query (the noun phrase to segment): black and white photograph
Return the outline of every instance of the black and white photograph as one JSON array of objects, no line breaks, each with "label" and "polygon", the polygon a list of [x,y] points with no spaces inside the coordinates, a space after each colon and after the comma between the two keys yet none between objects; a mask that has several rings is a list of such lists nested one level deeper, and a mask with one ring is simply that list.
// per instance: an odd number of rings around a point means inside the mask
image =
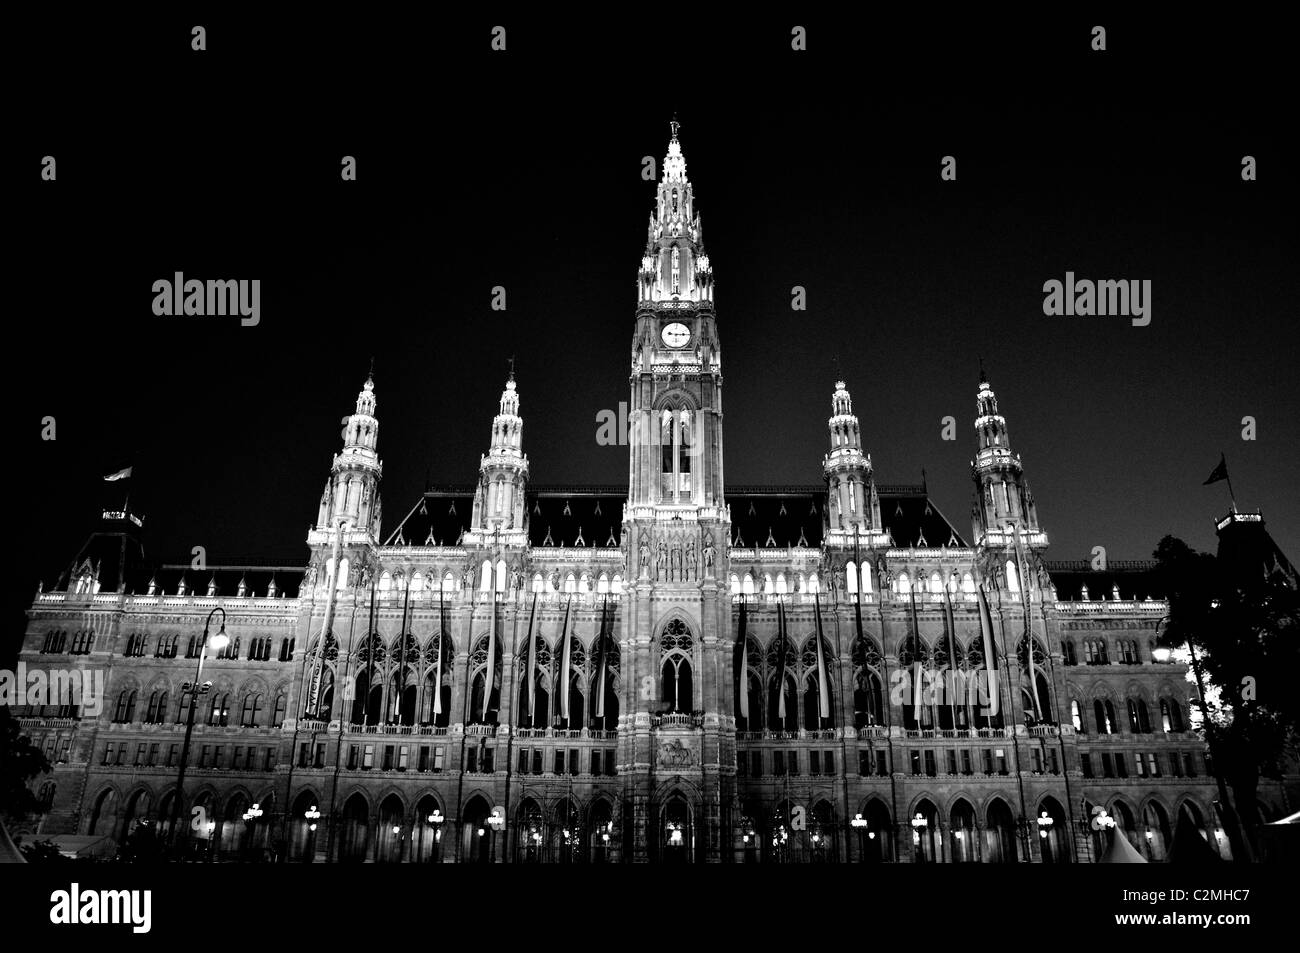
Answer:
[{"label": "black and white photograph", "polygon": [[1300,849],[1300,660],[1300,411],[1294,100],[1277,23],[1124,17],[1112,11],[891,18],[798,8],[719,11],[667,5],[605,11],[304,12],[283,18],[177,6],[124,19],[36,14],[9,35],[20,73],[5,169],[10,194],[11,552],[0,641],[0,871],[13,935],[195,938],[185,896],[279,895],[246,928],[288,940],[303,928],[291,898],[422,905],[491,932],[492,906],[453,913],[474,894],[515,903],[704,889],[683,919],[722,940],[738,918],[765,936],[755,895],[841,896],[843,937],[906,938],[927,897],[955,914],[987,893],[1043,929],[1071,906],[1089,933],[1210,942],[1279,920]]}]

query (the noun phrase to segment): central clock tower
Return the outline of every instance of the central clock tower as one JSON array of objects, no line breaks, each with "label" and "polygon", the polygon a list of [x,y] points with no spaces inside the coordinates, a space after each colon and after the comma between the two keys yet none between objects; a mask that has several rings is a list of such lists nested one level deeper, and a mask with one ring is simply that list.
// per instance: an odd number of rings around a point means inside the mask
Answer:
[{"label": "central clock tower", "polygon": [[720,820],[732,810],[735,770],[735,726],[730,689],[734,640],[730,594],[726,586],[731,527],[724,496],[720,352],[713,298],[713,277],[674,121],[638,277],[638,300],[631,350],[629,418],[629,494],[623,521],[629,571],[619,619],[627,700],[619,731],[620,772],[634,787],[631,822],[636,831],[633,860],[644,859],[649,845],[661,843],[666,819],[658,815],[665,800],[650,793],[684,783],[695,790],[712,792],[699,807],[701,840],[695,845],[705,859],[720,856]]}]

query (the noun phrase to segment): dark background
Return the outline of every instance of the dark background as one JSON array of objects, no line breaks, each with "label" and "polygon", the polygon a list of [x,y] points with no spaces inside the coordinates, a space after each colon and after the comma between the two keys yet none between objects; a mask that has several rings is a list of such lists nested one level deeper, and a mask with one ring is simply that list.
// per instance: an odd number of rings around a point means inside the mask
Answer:
[{"label": "dark background", "polygon": [[[181,563],[201,544],[210,560],[301,563],[330,460],[373,355],[388,529],[412,506],[426,482],[472,482],[513,353],[534,483],[625,483],[626,449],[596,446],[596,413],[626,400],[637,271],[655,187],[641,179],[642,156],[662,160],[674,111],[715,273],[723,355],[727,483],[819,483],[834,379],[847,379],[880,483],[927,481],[939,508],[968,536],[976,381],[982,355],[1058,558],[1146,558],[1166,532],[1208,549],[1228,492],[1200,485],[1225,451],[1240,507],[1262,509],[1282,549],[1300,555],[1300,389],[1296,385],[1296,170],[1286,137],[1295,109],[1278,23],[1141,22],[1117,16],[957,19],[932,11],[912,21],[853,20],[816,11],[711,20],[693,7],[633,6],[592,18],[506,14],[365,22],[323,13],[284,23],[201,10],[132,19],[59,16],[14,26],[9,40],[20,66],[5,174],[12,207],[7,361],[14,443],[7,490],[16,564],[4,577],[6,643],[17,637],[38,580],[52,584],[124,484],[103,484],[102,474],[133,464],[132,508],[144,515],[149,558]],[[1123,317],[1044,317],[1042,283],[1070,270],[1080,277],[1153,280],[1153,323],[1140,329]],[[178,271],[195,278],[261,278],[263,320],[152,316],[152,282]],[[789,51],[791,24],[809,28],[809,51]],[[1092,23],[1108,26],[1108,51],[1089,50]],[[957,156],[958,181],[939,181],[940,156]],[[358,182],[339,181],[342,155],[358,157]],[[508,27],[507,53],[488,49],[494,23]],[[1259,182],[1240,181],[1242,155],[1258,158]],[[191,52],[189,28],[207,26],[208,51]],[[57,156],[58,182],[39,181],[44,154]],[[490,311],[490,289],[505,285],[509,311]],[[808,311],[790,311],[791,286],[807,288]],[[1242,416],[1257,417],[1258,441],[1240,440]],[[940,440],[943,416],[957,417],[959,440]],[[39,439],[44,415],[57,418],[57,441]]]}]

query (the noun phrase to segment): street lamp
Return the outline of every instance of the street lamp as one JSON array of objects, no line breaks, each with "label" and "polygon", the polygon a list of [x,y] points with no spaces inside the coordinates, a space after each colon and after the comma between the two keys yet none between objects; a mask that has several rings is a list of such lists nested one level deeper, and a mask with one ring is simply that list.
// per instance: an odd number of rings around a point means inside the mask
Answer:
[{"label": "street lamp", "polygon": [[1042,811],[1039,817],[1036,821],[1039,831],[1039,835],[1041,839],[1046,839],[1049,831],[1055,822],[1053,818],[1049,815],[1047,811]]},{"label": "street lamp", "polygon": [[304,812],[304,818],[307,823],[308,837],[306,855],[304,862],[310,863],[314,862],[315,842],[315,836],[317,828],[317,822],[321,816],[320,812],[317,805],[313,804],[309,809]]},{"label": "street lamp", "polygon": [[[205,621],[202,642],[199,649],[196,675],[194,681],[182,683],[181,694],[182,700],[187,692],[191,695],[190,700],[173,804],[171,824],[171,841],[174,846],[179,835],[179,822],[184,783],[194,723],[194,714],[199,694],[207,694],[211,687],[211,682],[204,683],[201,679],[203,663],[209,642],[216,651],[222,651],[230,642],[225,630],[226,616],[223,607],[217,606],[212,609]],[[210,624],[213,617],[219,611],[222,617],[221,625],[217,634],[209,639]]]}]

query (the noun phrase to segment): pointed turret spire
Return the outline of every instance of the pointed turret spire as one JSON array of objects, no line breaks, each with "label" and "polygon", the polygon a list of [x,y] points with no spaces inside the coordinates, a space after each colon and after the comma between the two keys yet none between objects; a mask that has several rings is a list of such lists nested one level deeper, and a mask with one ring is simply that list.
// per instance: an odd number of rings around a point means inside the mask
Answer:
[{"label": "pointed turret spire", "polygon": [[490,446],[480,463],[480,478],[472,515],[471,534],[523,535],[526,523],[524,497],[528,476],[528,460],[522,449],[522,419],[519,414],[519,398],[512,357],[510,371],[500,398],[498,413],[493,419]]},{"label": "pointed turret spire", "polygon": [[882,526],[878,498],[874,485],[870,456],[863,451],[859,420],[853,411],[852,399],[844,380],[837,380],[832,397],[832,415],[828,421],[830,452],[824,457],[823,468],[828,485],[827,516],[830,533],[842,533],[870,545],[872,533],[879,533]]},{"label": "pointed turret spire", "polygon": [[663,162],[655,209],[650,218],[647,245],[640,272],[640,301],[645,302],[673,301],[712,302],[712,275],[708,257],[703,247],[701,221],[693,206],[693,189],[686,173],[686,165],[678,133],[681,124],[674,118],[670,124],[671,136]]},{"label": "pointed turret spire", "polygon": [[377,452],[378,425],[372,367],[356,399],[354,413],[344,418],[343,450],[334,457],[330,478],[325,487],[319,504],[317,528],[321,530],[333,530],[341,519],[347,521],[355,532],[369,532],[374,517],[382,468]]},{"label": "pointed turret spire", "polygon": [[985,539],[991,532],[998,540],[1009,523],[1025,533],[1039,533],[1036,510],[1019,455],[1011,450],[1006,419],[999,413],[997,397],[982,366],[977,394],[977,414],[975,425],[978,441],[977,455],[972,462],[972,472],[977,494],[973,515],[973,529],[977,541]]}]

